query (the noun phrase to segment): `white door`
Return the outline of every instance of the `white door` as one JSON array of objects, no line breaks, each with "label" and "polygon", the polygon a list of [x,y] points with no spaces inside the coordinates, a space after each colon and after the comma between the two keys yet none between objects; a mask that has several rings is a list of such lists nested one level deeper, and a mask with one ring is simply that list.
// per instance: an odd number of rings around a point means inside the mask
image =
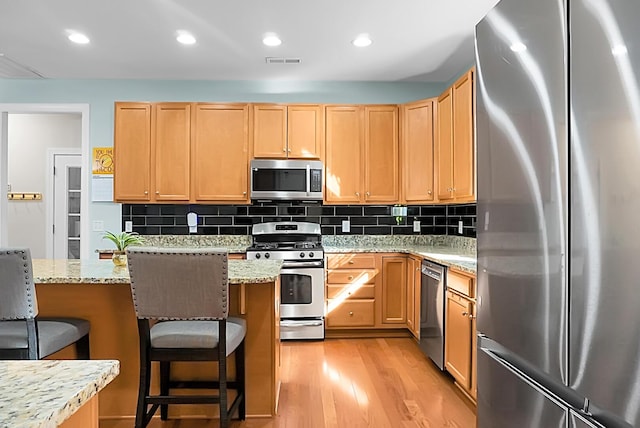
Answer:
[{"label": "white door", "polygon": [[54,154],[54,168],[53,221],[53,258],[60,259],[80,259],[81,203],[81,174],[82,156],[69,154]]}]

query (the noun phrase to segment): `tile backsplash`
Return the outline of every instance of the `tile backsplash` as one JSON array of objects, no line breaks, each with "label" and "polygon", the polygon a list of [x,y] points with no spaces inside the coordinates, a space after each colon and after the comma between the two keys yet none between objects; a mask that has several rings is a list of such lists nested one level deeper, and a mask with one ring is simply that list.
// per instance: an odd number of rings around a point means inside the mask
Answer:
[{"label": "tile backsplash", "polygon": [[[274,221],[305,221],[321,223],[323,235],[454,235],[470,237],[476,237],[476,204],[450,205],[407,205],[407,217],[401,217],[399,222],[391,215],[392,205],[313,205],[293,202],[281,203],[256,202],[252,205],[196,205],[122,204],[122,226],[124,231],[125,221],[132,221],[133,230],[143,235],[189,235],[186,217],[187,212],[195,212],[198,216],[198,235],[250,235],[251,225],[255,223]],[[350,233],[342,232],[342,220],[350,220]],[[420,232],[413,232],[413,220],[420,220]],[[462,221],[462,233],[459,233],[459,221]]]}]

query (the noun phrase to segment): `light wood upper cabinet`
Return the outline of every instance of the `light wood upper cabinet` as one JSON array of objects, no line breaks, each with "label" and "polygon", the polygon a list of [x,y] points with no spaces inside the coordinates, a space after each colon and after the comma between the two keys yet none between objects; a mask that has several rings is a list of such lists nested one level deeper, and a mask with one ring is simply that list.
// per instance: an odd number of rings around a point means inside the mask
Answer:
[{"label": "light wood upper cabinet", "polygon": [[308,159],[318,159],[322,158],[323,134],[323,111],[320,105],[286,105],[254,104],[253,109],[253,157],[258,158],[285,158]]},{"label": "light wood upper cabinet", "polygon": [[363,136],[362,121],[363,109],[359,106],[327,106],[326,112],[325,188],[324,202],[337,204],[360,203],[362,190],[362,144]]},{"label": "light wood upper cabinet", "polygon": [[442,201],[453,199],[453,91],[450,87],[438,98],[437,105],[437,134],[436,143],[438,182],[438,199]]},{"label": "light wood upper cabinet", "polygon": [[407,260],[406,256],[382,256],[382,285],[381,289],[382,295],[381,301],[382,303],[381,308],[382,312],[381,321],[384,324],[406,324],[407,320],[407,293],[406,289],[407,283]]},{"label": "light wood upper cabinet", "polygon": [[158,103],[153,106],[153,110],[152,155],[154,161],[152,173],[153,178],[153,198],[157,201],[188,201],[190,197],[190,159],[191,103]]},{"label": "light wood upper cabinet", "polygon": [[399,201],[399,155],[398,132],[398,106],[326,106],[326,136],[325,167],[326,173],[325,202],[336,204],[361,203],[395,203]]},{"label": "light wood upper cabinet", "polygon": [[249,106],[245,104],[198,104],[195,108],[195,112],[193,124],[192,167],[193,196],[195,201],[214,201],[226,203],[249,203],[248,188],[249,164]]},{"label": "light wood upper cabinet", "polygon": [[402,136],[401,143],[403,200],[407,203],[434,203],[436,194],[434,184],[434,134],[433,130],[434,114],[434,100],[430,99],[402,105]]},{"label": "light wood upper cabinet", "polygon": [[152,107],[150,103],[116,103],[114,118],[114,164],[115,168],[114,179],[114,197],[116,201],[120,200],[145,202],[151,199],[151,125]]},{"label": "light wood upper cabinet", "polygon": [[473,80],[474,70],[472,69],[459,79],[438,98],[437,113],[437,132],[436,145],[438,176],[438,198],[443,201],[475,201],[475,150],[473,130],[473,119],[474,89]]},{"label": "light wood upper cabinet", "polygon": [[116,103],[115,112],[114,146],[115,158],[114,189],[114,200],[119,201],[145,202],[176,201],[185,202],[189,200],[190,137],[191,103]]},{"label": "light wood upper cabinet", "polygon": [[364,167],[365,172],[364,193],[364,202],[371,203],[388,203],[399,202],[399,154],[398,131],[398,106],[365,106],[364,111],[364,126],[365,132],[364,145]]}]

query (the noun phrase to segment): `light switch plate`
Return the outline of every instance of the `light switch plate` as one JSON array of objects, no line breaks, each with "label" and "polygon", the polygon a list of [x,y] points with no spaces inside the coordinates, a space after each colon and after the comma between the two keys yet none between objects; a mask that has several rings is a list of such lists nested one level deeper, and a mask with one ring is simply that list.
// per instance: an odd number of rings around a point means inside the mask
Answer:
[{"label": "light switch plate", "polygon": [[132,232],[133,228],[133,224],[132,221],[125,221],[125,232]]},{"label": "light switch plate", "polygon": [[104,222],[100,220],[94,220],[92,223],[92,230],[95,232],[103,232],[104,230]]},{"label": "light switch plate", "polygon": [[414,220],[413,223],[413,231],[416,232],[420,232],[420,226],[421,224],[419,220]]},{"label": "light switch plate", "polygon": [[348,220],[342,220],[342,232],[350,232],[350,221]]},{"label": "light switch plate", "polygon": [[463,221],[461,220],[459,220],[458,225],[458,233],[461,234],[463,233]]}]

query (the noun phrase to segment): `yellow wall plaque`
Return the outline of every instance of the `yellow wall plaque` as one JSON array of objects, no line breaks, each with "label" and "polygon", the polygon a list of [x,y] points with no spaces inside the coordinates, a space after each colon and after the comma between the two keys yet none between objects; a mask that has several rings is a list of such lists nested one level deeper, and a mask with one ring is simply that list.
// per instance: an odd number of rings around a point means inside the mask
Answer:
[{"label": "yellow wall plaque", "polygon": [[92,170],[93,174],[114,174],[114,166],[113,147],[93,147],[93,153]]}]

